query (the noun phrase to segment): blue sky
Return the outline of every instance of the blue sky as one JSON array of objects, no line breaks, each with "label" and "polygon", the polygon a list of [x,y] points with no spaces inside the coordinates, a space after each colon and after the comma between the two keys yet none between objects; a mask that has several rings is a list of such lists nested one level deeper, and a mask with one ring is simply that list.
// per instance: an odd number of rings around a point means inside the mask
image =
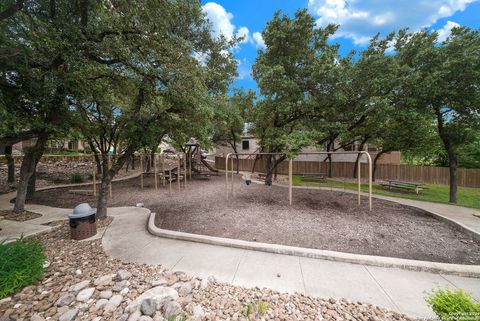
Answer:
[{"label": "blue sky", "polygon": [[361,50],[365,48],[368,43],[368,39],[377,32],[384,35],[392,31],[407,27],[414,31],[424,28],[438,31],[442,40],[447,37],[451,28],[457,25],[465,25],[475,29],[480,28],[480,0],[363,0],[220,0],[215,1],[202,1],[203,9],[213,26],[213,32],[217,35],[221,33],[228,37],[235,35],[245,35],[245,40],[234,49],[234,53],[239,62],[239,77],[235,80],[234,87],[250,88],[256,90],[256,85],[251,76],[251,67],[257,57],[257,51],[263,48],[261,33],[268,21],[272,18],[275,11],[280,10],[285,13],[291,15],[298,9],[306,7],[317,20],[317,24],[323,26],[329,23],[335,23],[341,25],[337,35],[332,41],[341,44],[341,54],[347,53],[352,49]]}]

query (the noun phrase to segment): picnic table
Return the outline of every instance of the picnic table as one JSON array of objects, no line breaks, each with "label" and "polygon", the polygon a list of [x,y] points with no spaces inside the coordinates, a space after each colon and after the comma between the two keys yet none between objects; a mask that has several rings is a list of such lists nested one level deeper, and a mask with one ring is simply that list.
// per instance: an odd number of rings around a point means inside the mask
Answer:
[{"label": "picnic table", "polygon": [[403,181],[395,180],[386,180],[384,183],[380,184],[382,187],[387,188],[387,186],[389,190],[394,189],[400,189],[414,191],[418,195],[421,190],[426,189],[426,188],[425,184],[421,183]]}]

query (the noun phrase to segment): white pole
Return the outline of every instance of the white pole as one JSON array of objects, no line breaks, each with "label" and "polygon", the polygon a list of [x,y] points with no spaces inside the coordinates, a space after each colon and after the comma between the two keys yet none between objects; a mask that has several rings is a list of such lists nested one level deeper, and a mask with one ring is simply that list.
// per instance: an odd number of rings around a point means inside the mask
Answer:
[{"label": "white pole", "polygon": [[181,170],[180,166],[181,164],[180,160],[180,156],[181,155],[177,154],[177,189],[179,193],[180,191],[180,176]]},{"label": "white pole", "polygon": [[186,153],[184,153],[184,187],[186,190],[187,178],[187,173],[188,175],[187,168],[187,160]]},{"label": "white pole", "polygon": [[96,169],[95,162],[94,160],[93,173],[93,192],[94,196],[98,195],[96,193]]},{"label": "white pole", "polygon": [[[108,168],[110,171],[111,167],[111,157],[109,154],[108,159]],[[109,192],[111,198],[112,196],[112,185],[110,181],[109,188]]]},{"label": "white pole", "polygon": [[140,158],[141,173],[140,177],[141,183],[141,188],[143,191],[144,186],[143,179],[143,171],[144,173],[143,166],[143,153]]},{"label": "white pole", "polygon": [[289,201],[290,207],[292,204],[292,183],[293,185],[292,178],[292,169],[293,161],[291,158],[289,161]]},{"label": "white pole", "polygon": [[155,183],[155,190],[158,190],[157,175],[158,175],[157,166],[157,158],[156,154],[153,155],[154,163],[154,169],[155,181],[154,179]]},{"label": "white pole", "polygon": [[228,163],[229,165],[228,161],[230,154],[227,154],[225,161],[225,195],[227,201],[228,199]]},{"label": "white pole", "polygon": [[171,168],[169,168],[169,195],[171,195],[172,187],[172,179]]},{"label": "white pole", "polygon": [[231,183],[230,181],[231,187],[231,193],[233,199],[234,191],[234,161],[232,156],[231,161]]},{"label": "white pole", "polygon": [[361,153],[360,156],[358,158],[357,170],[357,174],[358,192],[358,205],[362,204],[361,203]]}]

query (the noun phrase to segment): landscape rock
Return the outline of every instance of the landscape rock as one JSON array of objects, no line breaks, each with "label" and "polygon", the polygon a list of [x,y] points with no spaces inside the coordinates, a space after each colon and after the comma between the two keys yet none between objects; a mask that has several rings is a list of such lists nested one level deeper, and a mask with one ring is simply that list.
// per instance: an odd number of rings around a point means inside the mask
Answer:
[{"label": "landscape rock", "polygon": [[167,285],[168,283],[166,279],[165,278],[162,278],[154,280],[151,282],[152,287],[156,287],[162,285]]},{"label": "landscape rock", "polygon": [[30,319],[30,321],[46,321],[44,320],[46,319],[41,316],[37,314],[34,314]]},{"label": "landscape rock", "polygon": [[71,292],[78,292],[83,289],[90,285],[91,281],[89,280],[85,280],[73,285],[69,288],[70,293]]},{"label": "landscape rock", "polygon": [[67,311],[60,316],[59,321],[70,321],[74,320],[78,313],[78,309],[71,309]]},{"label": "landscape rock", "polygon": [[125,270],[119,270],[117,273],[116,277],[118,281],[126,280],[130,278],[132,274],[129,272]]},{"label": "landscape rock", "polygon": [[106,305],[104,309],[105,313],[108,313],[114,311],[121,303],[123,299],[124,298],[120,295],[115,295],[111,297],[109,301]]},{"label": "landscape rock", "polygon": [[156,305],[157,303],[155,299],[149,298],[145,298],[141,303],[140,310],[143,315],[152,316],[153,316],[156,310]]},{"label": "landscape rock", "polygon": [[130,285],[130,282],[127,280],[122,280],[124,281],[116,282],[113,288],[111,289],[115,292],[119,292],[123,290],[126,287]]},{"label": "landscape rock", "polygon": [[203,317],[205,314],[204,310],[201,305],[196,305],[193,309],[193,318],[196,319]]},{"label": "landscape rock", "polygon": [[141,312],[138,310],[137,310],[130,314],[130,315],[128,319],[128,321],[138,321],[141,316]]},{"label": "landscape rock", "polygon": [[177,290],[180,297],[181,296],[186,296],[192,292],[192,284],[189,282],[184,282],[182,283],[181,283]]},{"label": "landscape rock", "polygon": [[96,301],[95,306],[97,309],[101,309],[105,307],[105,305],[110,301],[106,299],[100,299]]},{"label": "landscape rock", "polygon": [[123,314],[118,318],[117,317],[116,321],[127,321],[128,317],[129,317],[128,314]]},{"label": "landscape rock", "polygon": [[153,321],[153,319],[149,316],[144,315],[140,317],[139,320],[140,321]]},{"label": "landscape rock", "polygon": [[179,303],[175,301],[169,301],[163,305],[162,310],[166,318],[170,318],[179,315],[182,311],[182,309]]},{"label": "landscape rock", "polygon": [[58,299],[55,303],[55,305],[59,307],[71,305],[70,304],[75,301],[75,296],[71,294],[66,294]]},{"label": "landscape rock", "polygon": [[107,285],[111,283],[113,279],[113,276],[109,275],[106,275],[104,276],[99,277],[94,281],[94,285],[98,287],[99,286],[103,286]]},{"label": "landscape rock", "polygon": [[77,294],[76,299],[76,300],[81,302],[85,302],[90,299],[94,292],[95,292],[95,288],[91,287],[93,288],[88,288],[84,289]]},{"label": "landscape rock", "polygon": [[141,304],[143,300],[149,298],[154,299],[157,303],[157,309],[158,305],[166,300],[175,300],[179,298],[178,292],[174,289],[169,287],[159,286],[158,287],[152,288],[146,291],[141,295],[134,300],[135,301],[130,302],[126,309],[127,312],[133,312],[139,309]]},{"label": "landscape rock", "polygon": [[100,294],[100,298],[105,299],[109,299],[111,298],[113,294],[111,290],[104,290],[106,291],[101,291]]}]

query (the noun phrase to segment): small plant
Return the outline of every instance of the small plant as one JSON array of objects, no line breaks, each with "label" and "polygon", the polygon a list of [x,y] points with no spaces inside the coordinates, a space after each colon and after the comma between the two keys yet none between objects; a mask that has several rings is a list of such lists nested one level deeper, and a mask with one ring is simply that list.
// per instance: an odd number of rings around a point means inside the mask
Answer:
[{"label": "small plant", "polygon": [[254,304],[248,304],[244,306],[243,305],[242,314],[248,318],[246,319],[252,320],[256,319],[264,315],[268,310],[268,305],[269,304],[264,301],[259,301],[258,303]]},{"label": "small plant", "polygon": [[39,280],[43,277],[44,269],[43,265],[46,260],[43,246],[40,242],[26,239],[22,237],[11,243],[5,243],[0,244],[0,299],[13,294],[25,286],[33,283]]},{"label": "small plant", "polygon": [[440,320],[479,320],[480,316],[480,302],[474,302],[472,296],[459,289],[453,291],[447,288],[442,290],[441,289],[432,291],[425,299],[428,304],[430,305],[434,313],[438,316]]},{"label": "small plant", "polygon": [[187,317],[184,315],[180,315],[176,316],[172,316],[168,318],[167,317],[167,321],[187,321]]},{"label": "small plant", "polygon": [[73,173],[70,177],[70,182],[73,183],[81,183],[83,182],[83,178],[81,174],[79,173]]}]

